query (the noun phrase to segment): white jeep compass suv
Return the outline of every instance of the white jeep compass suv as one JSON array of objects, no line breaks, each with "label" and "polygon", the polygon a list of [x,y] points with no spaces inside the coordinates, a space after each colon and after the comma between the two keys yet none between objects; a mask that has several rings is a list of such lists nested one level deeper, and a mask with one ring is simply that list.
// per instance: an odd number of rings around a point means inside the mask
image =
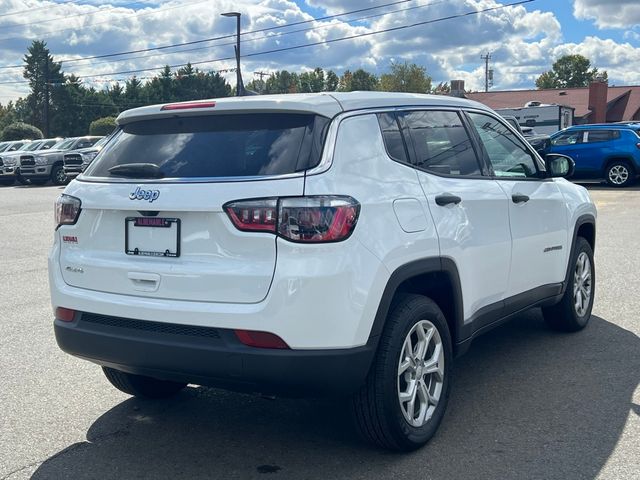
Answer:
[{"label": "white jeep compass suv", "polygon": [[190,383],[268,394],[297,395],[350,394],[357,425],[367,439],[392,450],[412,450],[424,444],[435,432],[443,416],[451,388],[453,358],[466,350],[473,338],[526,309],[540,306],[551,327],[571,332],[585,327],[591,315],[595,284],[593,256],[596,210],[585,189],[558,178],[571,173],[572,160],[556,154],[543,160],[503,119],[479,103],[442,96],[358,92],[233,98],[145,107],[123,112],[118,119],[119,129],[85,172],[68,185],[56,204],[57,227],[48,265],[57,342],[64,351],[99,364],[110,382],[125,393],[154,398],[171,396]]}]

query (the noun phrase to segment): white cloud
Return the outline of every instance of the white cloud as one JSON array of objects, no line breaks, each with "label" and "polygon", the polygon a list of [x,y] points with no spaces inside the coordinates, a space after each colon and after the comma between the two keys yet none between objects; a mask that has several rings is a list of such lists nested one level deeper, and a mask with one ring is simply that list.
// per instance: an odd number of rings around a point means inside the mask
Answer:
[{"label": "white cloud", "polygon": [[574,0],[574,14],[576,18],[583,19],[594,20],[596,24],[599,28],[622,28],[631,27],[640,24],[640,2],[636,0]]},{"label": "white cloud", "polygon": [[611,39],[603,39],[593,36],[588,36],[580,44],[570,43],[555,47],[552,52],[554,59],[567,54],[580,54],[590,59],[592,63],[600,70],[607,70],[610,84],[614,83],[619,84],[640,84],[640,71],[635,68],[630,68],[630,66],[640,64],[640,48],[635,47],[628,43],[618,43]]},{"label": "white cloud", "polygon": [[[246,82],[252,79],[252,72],[283,69],[302,71],[319,66],[341,72],[346,69],[364,68],[379,74],[385,71],[392,61],[408,61],[424,65],[435,82],[464,79],[469,89],[482,89],[484,84],[484,65],[479,56],[491,50],[496,88],[530,88],[538,76],[563,52],[585,54],[600,68],[608,70],[611,79],[618,83],[640,83],[640,79],[629,65],[638,64],[638,49],[629,44],[589,36],[582,42],[562,45],[562,29],[553,12],[529,11],[523,6],[506,7],[473,15],[463,14],[504,5],[496,0],[416,0],[412,2],[343,17],[243,36],[242,53],[247,54],[352,36],[456,15],[460,17],[356,39],[244,58],[242,63]],[[242,11],[242,29],[246,32],[310,20],[312,16],[303,10],[303,0],[218,0],[214,2],[199,0],[149,1],[133,10],[129,1],[56,4],[49,0],[29,0],[31,13],[0,17],[0,65],[19,65],[32,39],[46,39],[52,54],[58,59],[71,59],[235,34],[235,21],[218,15],[225,11]],[[157,51],[143,52],[122,57],[63,63],[63,71],[81,76],[100,75],[100,79],[86,79],[87,84],[101,89],[105,80],[128,77],[114,72],[233,57],[233,37],[222,40]],[[308,4],[330,14],[381,4],[380,0],[304,0]],[[1,84],[7,81],[22,81],[22,70],[0,70],[0,102],[25,94],[29,87],[24,84]],[[0,12],[26,10],[22,0],[0,0]],[[234,60],[197,64],[202,71],[234,67]],[[576,9],[606,4],[592,0],[575,0]],[[355,18],[391,11],[395,13],[355,22]],[[140,77],[152,76],[156,71],[138,73]],[[228,79],[232,85],[236,76],[230,73]],[[12,28],[13,23],[30,24]],[[54,22],[34,23],[58,18]],[[310,28],[314,30],[288,33]]]}]

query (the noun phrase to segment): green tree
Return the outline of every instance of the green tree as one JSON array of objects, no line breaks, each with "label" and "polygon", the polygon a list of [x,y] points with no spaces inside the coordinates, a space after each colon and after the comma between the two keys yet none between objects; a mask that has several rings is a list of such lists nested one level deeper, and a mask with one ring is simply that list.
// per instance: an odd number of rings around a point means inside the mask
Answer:
[{"label": "green tree", "polygon": [[47,130],[47,126],[45,120],[45,105],[46,91],[50,91],[49,100],[49,111],[53,106],[54,100],[51,87],[63,85],[65,81],[64,75],[61,70],[61,64],[54,61],[45,42],[41,41],[33,41],[26,54],[23,60],[25,64],[23,73],[23,77],[28,80],[31,91],[27,97],[27,101],[30,112],[30,123],[41,129]]},{"label": "green tree", "polygon": [[329,92],[337,90],[339,85],[340,80],[336,73],[331,70],[329,70],[326,75],[325,83],[325,87],[324,90]]},{"label": "green tree", "polygon": [[0,105],[0,132],[7,126],[12,123],[14,123],[18,121],[17,115],[14,106],[13,102],[9,101],[6,106]]},{"label": "green tree", "polygon": [[122,105],[120,106],[125,106],[125,109],[139,107],[145,105],[148,101],[145,95],[145,92],[143,88],[142,83],[135,75],[125,82],[125,86]]},{"label": "green tree", "polygon": [[264,94],[296,93],[301,91],[299,76],[295,73],[289,72],[286,69],[281,71],[277,71],[270,75],[265,84]]},{"label": "green tree", "polygon": [[154,78],[146,85],[147,97],[150,103],[163,103],[175,101],[176,96],[174,90],[174,76],[169,66],[167,64],[160,74]]},{"label": "green tree", "polygon": [[120,85],[121,84],[117,82],[112,85],[107,87],[106,92],[108,96],[119,111],[126,109],[124,105],[125,101],[124,94],[124,88]]},{"label": "green tree", "polygon": [[0,141],[9,141],[27,139],[40,139],[44,137],[42,131],[35,126],[20,122],[16,122],[5,127],[0,134]]},{"label": "green tree", "polygon": [[319,67],[309,72],[304,72],[299,75],[300,89],[300,93],[313,93],[320,92],[325,90],[325,74],[322,68]]},{"label": "green tree", "polygon": [[393,62],[390,67],[390,72],[382,75],[380,79],[379,89],[383,91],[394,92],[427,93],[431,92],[431,85],[432,81],[431,77],[426,74],[426,69],[414,63],[408,64],[407,62],[401,63]]},{"label": "green tree", "polygon": [[606,71],[600,73],[597,68],[591,68],[591,61],[584,56],[577,54],[561,56],[552,66],[552,69],[540,75],[536,81],[536,85],[538,89],[563,88],[586,87],[599,76],[604,80],[608,80],[608,75]]},{"label": "green tree", "polygon": [[350,91],[370,91],[378,89],[379,82],[376,76],[362,69],[359,69],[352,73],[350,70],[346,70],[340,78],[338,90],[347,92]]},{"label": "green tree", "polygon": [[107,117],[99,118],[91,122],[89,129],[89,135],[101,136],[110,135],[116,127],[116,118],[111,116],[112,117]]}]

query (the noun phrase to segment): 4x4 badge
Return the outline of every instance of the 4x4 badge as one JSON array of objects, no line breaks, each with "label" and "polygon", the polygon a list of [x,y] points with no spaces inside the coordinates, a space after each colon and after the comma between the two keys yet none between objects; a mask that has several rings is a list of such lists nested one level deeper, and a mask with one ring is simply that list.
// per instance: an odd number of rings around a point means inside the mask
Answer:
[{"label": "4x4 badge", "polygon": [[134,200],[147,200],[151,202],[155,201],[160,195],[160,190],[148,190],[142,189],[139,185],[134,191],[129,194],[129,199]]}]

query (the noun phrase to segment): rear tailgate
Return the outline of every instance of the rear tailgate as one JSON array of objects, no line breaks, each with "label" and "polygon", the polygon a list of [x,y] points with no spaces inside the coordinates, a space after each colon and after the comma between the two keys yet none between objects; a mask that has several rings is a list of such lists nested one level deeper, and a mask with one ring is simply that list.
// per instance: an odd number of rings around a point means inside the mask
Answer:
[{"label": "rear tailgate", "polygon": [[[206,109],[164,112],[156,107],[145,107],[136,114],[127,114],[124,122],[81,177],[70,184],[64,192],[81,200],[81,212],[75,225],[63,225],[58,230],[60,249],[60,267],[66,284],[85,289],[134,296],[205,302],[252,303],[261,301],[268,293],[276,265],[276,236],[266,232],[242,232],[234,226],[223,207],[228,202],[255,198],[304,195],[304,171],[318,164],[329,118],[313,110],[303,111],[304,102],[284,100],[244,100],[240,101],[225,100]],[[330,115],[339,109],[334,99],[313,97]],[[237,105],[252,105],[252,111],[242,111]],[[256,215],[255,211],[245,211],[246,216]]]},{"label": "rear tailgate", "polygon": [[[276,262],[276,238],[273,234],[241,232],[234,227],[222,207],[228,201],[251,197],[266,197],[274,195],[295,196],[303,194],[303,177],[269,181],[207,184],[94,184],[86,182],[72,182],[65,192],[82,200],[82,210],[76,225],[61,226],[56,233],[60,238],[60,266],[65,283],[76,287],[104,292],[157,298],[211,302],[252,303],[261,301],[268,293]],[[131,241],[141,250],[161,253],[167,249],[174,250],[174,231],[169,232],[167,228],[136,226],[134,221],[127,223],[127,218],[160,219],[178,219],[181,226],[177,240],[180,256],[162,256],[134,255],[125,253],[125,237],[128,233]],[[155,201],[130,199],[130,194],[139,188],[158,193]]]}]

